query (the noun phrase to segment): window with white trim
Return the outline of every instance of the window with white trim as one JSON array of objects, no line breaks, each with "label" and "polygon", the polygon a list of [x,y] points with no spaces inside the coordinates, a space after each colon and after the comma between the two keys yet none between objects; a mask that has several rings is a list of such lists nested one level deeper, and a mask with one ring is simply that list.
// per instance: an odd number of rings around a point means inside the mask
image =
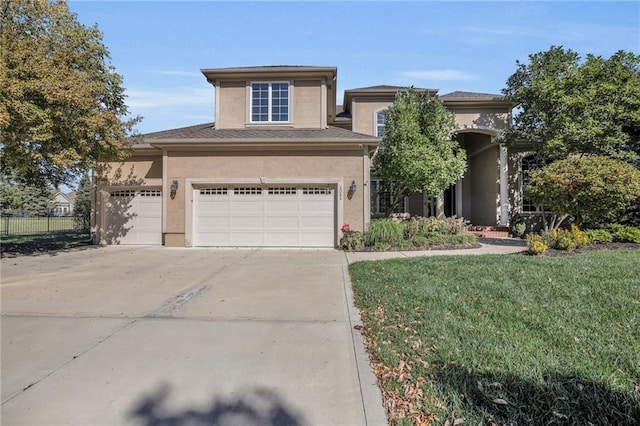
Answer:
[{"label": "window with white trim", "polygon": [[289,99],[290,101],[289,90],[290,86],[289,82],[251,82],[251,122],[261,123],[282,122],[289,122]]},{"label": "window with white trim", "polygon": [[522,157],[521,164],[520,189],[522,204],[521,209],[522,213],[539,213],[543,211],[543,209],[534,205],[533,203],[524,196],[524,189],[529,182],[531,172],[538,168],[544,167],[549,162],[540,162],[533,154]]},{"label": "window with white trim", "polygon": [[376,112],[376,118],[375,116],[376,121],[375,136],[378,137],[382,138],[384,134],[384,128],[386,124],[386,117],[387,109],[385,109],[380,111]]},{"label": "window with white trim", "polygon": [[[371,216],[381,216],[386,214],[386,210],[391,204],[391,194],[388,185],[381,179],[372,178],[370,182],[371,212]],[[391,213],[406,213],[407,196],[403,200]]]}]

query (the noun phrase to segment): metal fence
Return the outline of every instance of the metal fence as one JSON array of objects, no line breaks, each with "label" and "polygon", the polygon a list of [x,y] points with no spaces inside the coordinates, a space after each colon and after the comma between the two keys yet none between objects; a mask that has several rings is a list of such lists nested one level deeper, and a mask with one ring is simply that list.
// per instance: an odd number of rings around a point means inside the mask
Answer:
[{"label": "metal fence", "polygon": [[24,235],[43,234],[66,231],[78,230],[80,229],[74,217],[64,216],[24,216],[4,216],[0,217],[0,235],[4,236],[17,235]]}]

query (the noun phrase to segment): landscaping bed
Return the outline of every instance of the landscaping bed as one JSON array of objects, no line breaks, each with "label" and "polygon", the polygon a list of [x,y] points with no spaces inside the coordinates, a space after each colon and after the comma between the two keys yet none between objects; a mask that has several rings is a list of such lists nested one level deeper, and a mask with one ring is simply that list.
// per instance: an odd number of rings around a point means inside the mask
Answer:
[{"label": "landscaping bed", "polygon": [[609,245],[617,250],[593,250],[585,246],[572,256],[455,256],[416,258],[354,263],[350,266],[356,302],[364,321],[363,333],[384,398],[384,406],[393,425],[432,424],[546,425],[551,424],[614,424],[637,425],[640,418],[640,281],[638,277],[640,250],[620,249],[620,245]]}]

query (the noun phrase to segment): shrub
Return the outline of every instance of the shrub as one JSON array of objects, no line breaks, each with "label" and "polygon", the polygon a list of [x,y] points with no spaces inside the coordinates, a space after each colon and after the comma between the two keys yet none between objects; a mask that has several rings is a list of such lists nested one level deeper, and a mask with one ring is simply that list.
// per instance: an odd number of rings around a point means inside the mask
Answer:
[{"label": "shrub", "polygon": [[414,235],[410,240],[412,246],[416,248],[425,247],[428,245],[428,239],[425,237],[421,235]]},{"label": "shrub", "polygon": [[576,248],[579,248],[589,243],[588,237],[581,231],[577,225],[572,224],[570,229],[557,229],[542,237],[547,239],[550,246],[555,249],[561,250],[570,251]]},{"label": "shrub", "polygon": [[514,213],[511,217],[509,224],[509,233],[514,237],[519,238],[523,237],[526,230],[526,224],[523,217],[518,213]]},{"label": "shrub", "polygon": [[623,242],[640,243],[640,229],[630,226],[626,226],[618,224],[612,224],[611,227],[613,231],[613,240],[619,242]]},{"label": "shrub", "polygon": [[364,247],[364,233],[357,231],[351,231],[345,233],[340,240],[340,245],[341,249],[348,251],[361,251]]},{"label": "shrub", "polygon": [[556,217],[571,216],[576,223],[582,226],[623,214],[640,196],[640,170],[623,161],[601,156],[572,157],[554,162],[531,173],[529,183],[525,189],[525,196],[537,206],[545,205]]},{"label": "shrub", "polygon": [[370,221],[368,233],[367,231],[364,243],[368,246],[373,246],[377,248],[395,245],[398,245],[404,238],[406,226],[404,223],[400,223],[390,219],[378,219]]},{"label": "shrub", "polygon": [[537,255],[546,252],[549,247],[543,236],[536,234],[529,234],[527,237],[527,245],[529,253]]},{"label": "shrub", "polygon": [[611,242],[613,241],[613,236],[609,231],[605,230],[588,230],[583,233],[589,239],[589,243],[594,244],[599,244]]},{"label": "shrub", "polygon": [[464,218],[448,217],[441,216],[436,219],[437,223],[438,223],[440,232],[445,235],[457,235],[467,233],[467,224]]}]

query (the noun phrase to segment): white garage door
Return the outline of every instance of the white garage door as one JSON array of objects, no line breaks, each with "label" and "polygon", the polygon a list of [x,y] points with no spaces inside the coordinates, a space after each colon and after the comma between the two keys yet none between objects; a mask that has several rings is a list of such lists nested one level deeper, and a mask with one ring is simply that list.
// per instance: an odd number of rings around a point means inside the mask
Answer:
[{"label": "white garage door", "polygon": [[334,247],[335,223],[334,215],[335,203],[335,190],[327,187],[294,187],[290,186],[266,187],[227,187],[195,188],[194,201],[194,246],[271,247]]},{"label": "white garage door", "polygon": [[110,193],[107,205],[107,219],[106,238],[109,244],[134,245],[162,245],[162,191],[155,189],[145,189],[143,190],[118,190]]}]

